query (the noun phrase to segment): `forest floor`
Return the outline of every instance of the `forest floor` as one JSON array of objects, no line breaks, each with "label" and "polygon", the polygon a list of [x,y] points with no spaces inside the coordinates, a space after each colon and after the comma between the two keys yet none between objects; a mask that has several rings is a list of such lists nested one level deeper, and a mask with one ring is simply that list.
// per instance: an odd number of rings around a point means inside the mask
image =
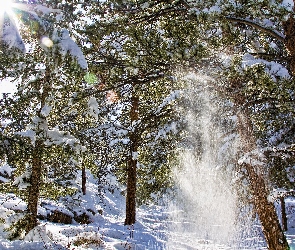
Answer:
[{"label": "forest floor", "polygon": [[[11,241],[7,240],[8,233],[4,230],[11,222],[11,218],[17,215],[17,212],[25,209],[26,205],[21,199],[12,194],[0,194],[0,217],[6,221],[0,227],[0,250],[9,249],[39,250],[48,249],[52,250],[63,249],[77,250],[94,249],[116,249],[121,250],[126,249],[139,250],[143,249],[152,250],[176,249],[191,250],[254,249],[265,249],[263,240],[258,239],[250,245],[242,247],[235,245],[223,245],[211,239],[198,236],[194,230],[189,230],[194,222],[187,219],[184,220],[182,216],[177,217],[182,211],[171,210],[168,206],[145,205],[140,207],[137,211],[137,221],[134,226],[123,226],[124,218],[125,200],[119,191],[110,192],[106,192],[103,203],[97,194],[97,187],[96,180],[91,176],[89,176],[87,186],[87,194],[83,196],[79,204],[73,205],[73,200],[64,198],[63,202],[43,201],[43,207],[39,206],[39,213],[45,216],[51,208],[58,207],[60,211],[70,214],[74,211],[87,211],[91,222],[88,224],[80,224],[73,220],[72,224],[53,223],[46,220],[40,220],[40,225],[37,227],[22,240],[17,240]],[[291,199],[286,199],[288,220],[290,230],[286,233],[289,243],[291,243],[291,248],[295,249],[295,200]],[[67,210],[71,205],[72,211]],[[67,206],[64,201],[69,203]]]}]

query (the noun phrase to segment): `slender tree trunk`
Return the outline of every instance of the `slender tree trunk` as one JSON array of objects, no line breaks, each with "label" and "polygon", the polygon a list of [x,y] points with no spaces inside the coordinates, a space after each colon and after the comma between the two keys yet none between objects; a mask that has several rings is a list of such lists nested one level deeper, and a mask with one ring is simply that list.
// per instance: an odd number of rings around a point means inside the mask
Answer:
[{"label": "slender tree trunk", "polygon": [[50,68],[46,67],[43,85],[43,90],[41,94],[40,107],[39,111],[37,113],[38,118],[39,116],[40,121],[36,130],[36,136],[37,138],[35,144],[34,150],[32,155],[31,170],[30,185],[28,189],[28,195],[27,218],[25,231],[27,233],[31,230],[36,226],[38,221],[37,218],[37,210],[40,193],[40,190],[42,182],[42,173],[43,167],[42,156],[44,148],[44,140],[45,132],[47,124],[47,120],[41,112],[46,103],[46,99],[48,96],[51,88],[50,81]]},{"label": "slender tree trunk", "polygon": [[284,197],[280,197],[281,207],[282,227],[284,231],[287,231],[288,229],[287,223],[286,208],[285,199]]},{"label": "slender tree trunk", "polygon": [[136,221],[136,194],[137,176],[136,170],[137,160],[132,159],[128,161],[127,176],[127,187],[126,206],[126,212],[125,225],[131,225],[135,223]]},{"label": "slender tree trunk", "polygon": [[[126,207],[126,212],[125,225],[131,225],[135,223],[136,219],[136,197],[137,175],[137,159],[138,141],[137,134],[135,130],[133,130],[130,134],[129,139],[130,137],[130,154],[129,159],[127,163],[127,184]],[[133,95],[131,102],[131,106],[130,117],[131,123],[138,120],[138,112],[139,98],[134,96]]]},{"label": "slender tree trunk", "polygon": [[37,227],[37,209],[40,192],[41,179],[42,171],[42,150],[43,144],[41,140],[37,140],[35,144],[35,145],[31,167],[31,171],[30,184],[28,191],[28,195],[27,218],[27,222],[25,230],[27,234],[30,230],[32,230],[36,225]]},{"label": "slender tree trunk", "polygon": [[[279,222],[278,216],[276,212],[274,204],[267,199],[268,195],[268,191],[265,182],[263,170],[257,166],[253,165],[249,162],[244,164],[248,174],[250,189],[252,193],[253,197],[254,206],[257,213],[261,222],[262,228],[266,241],[269,250],[285,250],[289,249],[289,247],[285,236]],[[250,152],[256,149],[256,141],[254,136],[253,129],[249,114],[245,110],[241,110],[238,114],[238,127],[243,145],[243,150],[245,153]]]},{"label": "slender tree trunk", "polygon": [[86,170],[84,165],[82,168],[82,191],[83,195],[86,195]]}]

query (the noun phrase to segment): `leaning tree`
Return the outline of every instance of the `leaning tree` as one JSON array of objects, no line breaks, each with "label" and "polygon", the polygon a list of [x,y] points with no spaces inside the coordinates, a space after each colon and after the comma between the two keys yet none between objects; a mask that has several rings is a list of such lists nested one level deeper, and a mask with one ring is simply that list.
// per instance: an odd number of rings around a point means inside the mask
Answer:
[{"label": "leaning tree", "polygon": [[[277,105],[272,99],[279,96],[278,105],[282,104],[287,100],[292,100],[293,96],[294,51],[293,46],[294,28],[293,9],[280,1],[234,1],[203,1],[177,1],[130,1],[106,1],[112,9],[119,7],[112,20],[124,13],[127,17],[125,28],[135,24],[153,25],[157,29],[157,35],[165,42],[158,44],[165,52],[166,63],[177,62],[187,66],[192,66],[197,70],[210,68],[215,70],[215,86],[219,93],[233,102],[238,119],[237,123],[244,154],[240,162],[245,167],[251,194],[255,209],[260,219],[267,244],[270,249],[288,249],[288,245],[278,220],[274,205],[268,198],[270,192],[267,179],[268,172],[266,159],[259,154],[261,146],[257,142],[259,134],[255,117],[256,111],[270,105]],[[293,150],[290,144],[289,151]]]}]

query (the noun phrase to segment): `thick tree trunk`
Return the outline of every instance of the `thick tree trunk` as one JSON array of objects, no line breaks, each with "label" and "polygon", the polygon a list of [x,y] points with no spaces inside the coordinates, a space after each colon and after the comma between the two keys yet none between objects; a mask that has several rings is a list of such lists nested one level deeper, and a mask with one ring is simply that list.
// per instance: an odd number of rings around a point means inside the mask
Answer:
[{"label": "thick tree trunk", "polygon": [[[137,160],[138,140],[136,130],[134,129],[130,134],[129,139],[130,137],[130,150],[129,159],[127,163],[127,184],[126,207],[126,212],[125,225],[131,225],[135,223],[136,219],[136,197],[137,175]],[[131,102],[131,106],[130,117],[131,123],[138,120],[138,112],[139,98],[133,96]]]},{"label": "thick tree trunk", "polygon": [[38,221],[37,218],[37,210],[39,197],[40,193],[40,189],[42,172],[42,150],[43,144],[41,140],[37,140],[35,145],[32,162],[31,167],[32,167],[31,171],[30,184],[28,191],[28,196],[27,217],[27,221],[25,230],[27,234],[30,230],[31,230],[36,226]]},{"label": "thick tree trunk", "polygon": [[276,212],[274,204],[267,199],[268,194],[264,179],[261,174],[257,174],[253,166],[249,164],[246,164],[246,168],[249,176],[250,183],[250,187],[252,192],[254,204],[257,213],[261,222],[262,228],[269,250],[285,250],[289,249],[287,241],[279,222],[278,216]]},{"label": "thick tree trunk", "polygon": [[[284,39],[285,46],[288,51],[290,55],[289,60],[289,64],[290,70],[294,77],[295,73],[295,20],[293,16],[293,14],[291,14],[288,19],[284,22],[283,21],[283,26],[285,34],[285,41]],[[295,9],[295,4],[294,6],[294,11]]]},{"label": "thick tree trunk", "polygon": [[85,195],[86,195],[86,170],[84,166],[82,168],[82,194]]},{"label": "thick tree trunk", "polygon": [[[244,164],[248,174],[250,189],[252,193],[253,197],[254,206],[257,213],[261,222],[262,228],[266,241],[269,250],[285,250],[289,249],[289,247],[285,236],[279,222],[278,216],[276,212],[274,204],[268,200],[268,191],[265,182],[263,170],[258,167],[248,162]],[[240,110],[238,114],[238,127],[241,138],[243,145],[243,150],[245,153],[250,152],[256,149],[256,141],[254,136],[252,124],[250,120],[249,114],[244,110]]]}]

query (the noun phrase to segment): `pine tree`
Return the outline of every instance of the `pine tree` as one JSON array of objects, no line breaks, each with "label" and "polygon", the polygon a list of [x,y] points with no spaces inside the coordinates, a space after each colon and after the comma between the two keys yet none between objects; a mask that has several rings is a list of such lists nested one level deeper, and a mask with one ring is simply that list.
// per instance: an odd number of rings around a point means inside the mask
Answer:
[{"label": "pine tree", "polygon": [[[4,150],[1,155],[8,163],[17,168],[14,182],[3,185],[6,190],[13,189],[17,192],[22,192],[27,204],[27,210],[23,218],[12,227],[12,238],[21,235],[23,230],[27,233],[37,225],[37,210],[39,199],[43,194],[55,199],[72,188],[62,187],[56,176],[63,164],[71,168],[64,172],[71,173],[77,167],[78,157],[84,149],[79,139],[72,135],[69,129],[63,130],[69,120],[61,119],[60,114],[65,113],[69,119],[73,111],[69,107],[69,99],[75,96],[77,91],[83,90],[81,74],[87,68],[87,64],[81,51],[70,37],[67,30],[56,22],[56,13],[60,14],[59,10],[36,5],[34,11],[20,10],[20,20],[26,25],[20,32],[25,34],[23,37],[18,37],[20,44],[27,43],[29,48],[29,52],[20,56],[10,54],[11,50],[4,46],[1,60],[9,59],[1,65],[5,67],[1,72],[3,77],[13,77],[17,83],[17,91],[11,96],[5,96],[1,100],[1,119],[7,122],[2,126],[1,135],[1,142],[4,146]],[[26,27],[31,28],[31,35],[26,36]],[[12,50],[18,51],[20,49],[12,47]],[[58,193],[58,186],[61,192]],[[7,25],[11,25],[9,20]]]},{"label": "pine tree", "polygon": [[[90,16],[94,15],[93,20],[100,19],[90,24],[86,29],[80,32],[89,43],[89,50],[85,52],[90,61],[89,67],[92,74],[96,77],[97,81],[89,95],[108,100],[108,106],[113,108],[112,115],[108,115],[109,122],[99,126],[98,129],[104,129],[112,146],[107,160],[115,166],[115,172],[121,182],[127,185],[126,202],[126,214],[125,225],[135,224],[136,200],[143,204],[153,192],[162,192],[171,185],[169,175],[170,171],[169,160],[179,132],[179,125],[177,121],[177,115],[172,115],[172,106],[178,94],[175,90],[175,82],[171,76],[171,64],[167,50],[163,49],[169,46],[153,24],[143,23],[137,23],[133,17],[130,24],[132,9],[139,6],[131,1],[123,4],[116,1],[108,1],[89,9]],[[103,10],[108,9],[109,16],[105,17]],[[100,95],[104,92],[108,97]],[[159,48],[158,44],[164,46]],[[166,185],[161,187],[161,183]],[[147,191],[143,189],[149,187]]]},{"label": "pine tree", "polygon": [[[163,50],[169,47],[171,57],[164,57],[167,64],[174,62],[186,62],[195,67],[200,67],[199,71],[208,67],[214,68],[218,73],[215,77],[220,79],[215,86],[222,96],[226,96],[234,103],[238,117],[238,126],[245,155],[253,153],[257,148],[256,140],[258,139],[254,125],[253,113],[257,104],[262,103],[267,104],[267,100],[258,96],[261,92],[253,93],[251,86],[257,86],[266,93],[272,94],[270,82],[280,81],[287,75],[284,71],[287,66],[291,75],[293,70],[292,37],[293,23],[292,15],[287,15],[293,11],[278,1],[267,2],[241,1],[237,4],[229,1],[210,1],[205,3],[196,1],[153,2],[145,1],[135,3],[131,2],[123,7],[126,13],[132,13],[134,19],[129,15],[128,24],[132,25],[132,20],[138,24],[153,25],[159,28],[162,37],[169,41],[169,46],[165,47],[165,43],[160,45]],[[244,163],[247,171],[250,189],[252,192],[255,208],[261,221],[267,244],[270,249],[287,249],[288,245],[278,221],[274,206],[267,198],[269,193],[266,183],[267,169],[265,163],[260,163],[265,167],[258,167],[254,164]],[[234,67],[223,67],[227,64],[222,62],[227,57],[233,63]],[[266,74],[273,77],[270,81]],[[241,56],[243,60],[234,60]],[[239,72],[247,71],[245,75]],[[240,70],[233,70],[236,66]],[[223,70],[222,75],[218,68]],[[286,89],[292,92],[292,88]],[[209,60],[204,60],[206,56]],[[262,59],[254,58],[256,56]]]},{"label": "pine tree", "polygon": [[[116,174],[127,182],[127,207],[125,224],[133,224],[135,220],[135,205],[138,171],[146,170],[151,173],[157,172],[147,157],[153,146],[159,155],[155,161],[163,166],[168,163],[170,149],[160,135],[169,134],[167,142],[175,142],[172,126],[174,120],[170,106],[172,98],[164,99],[175,92],[173,77],[178,66],[187,69],[211,75],[216,80],[211,83],[214,89],[224,98],[232,102],[238,118],[237,127],[240,134],[243,152],[240,163],[245,168],[254,205],[261,222],[266,241],[269,249],[288,249],[288,245],[277,218],[273,203],[267,199],[269,192],[269,183],[282,185],[282,178],[277,176],[273,163],[286,156],[292,158],[294,151],[293,128],[294,76],[294,28],[293,9],[280,1],[182,1],[91,1],[90,7],[86,2],[78,5],[85,10],[75,12],[76,16],[88,24],[84,27],[81,21],[71,25],[89,63],[89,73],[87,78],[94,82],[86,91],[74,91],[72,99],[77,102],[88,100],[89,114],[97,120],[82,134],[74,134],[86,143],[93,146],[91,157],[99,156],[97,164],[116,166]],[[11,131],[7,125],[1,127],[1,140],[10,141],[14,149],[1,151],[11,162],[15,154],[22,156],[27,149],[31,154],[31,162],[38,173],[42,164],[42,155],[45,151],[44,125],[53,128],[57,123],[53,108],[47,116],[47,107],[55,107],[50,99],[54,85],[51,81],[54,75],[68,76],[73,74],[72,70],[76,65],[66,54],[72,51],[62,46],[64,40],[69,39],[67,31],[62,29],[68,25],[60,19],[56,24],[59,29],[50,29],[50,22],[40,23],[38,16],[25,13],[20,16],[38,40],[45,32],[48,39],[59,46],[59,50],[50,49],[40,50],[29,55],[30,61],[22,64],[40,74],[28,83],[36,83],[35,89],[20,106],[20,110],[31,105],[36,105],[36,113],[31,115],[23,114],[21,118],[15,109],[10,114],[26,122],[16,123]],[[24,50],[24,43],[16,32],[13,50],[15,55],[10,57],[5,55],[0,59],[7,67],[2,69],[2,77],[18,76],[16,72],[8,70],[22,65],[18,53]],[[68,17],[73,18],[75,3],[53,3],[58,7],[68,9]],[[34,144],[30,145],[30,138],[25,138],[19,133],[30,124],[34,137]],[[57,60],[57,65],[63,65],[62,75],[50,70],[53,63],[52,58],[58,59],[62,55],[64,60]],[[74,55],[77,62],[86,68],[84,58],[80,53]],[[7,18],[4,31],[16,30]],[[102,154],[94,151],[101,145],[101,152],[109,152],[109,159],[104,158]],[[288,172],[287,168],[293,161],[288,162],[279,162],[280,166]],[[3,36],[1,48],[8,49],[7,37]],[[279,131],[283,132],[276,142],[270,141]],[[33,72],[27,73],[22,75],[22,79],[29,79]],[[3,117],[12,121],[11,127],[14,121],[3,110]],[[11,102],[9,98],[3,98],[3,106]],[[268,147],[270,144],[280,149],[275,152]],[[82,79],[75,75],[73,82],[78,83]],[[269,174],[273,178],[271,183],[266,182]],[[51,50],[57,53],[52,56],[46,57]],[[161,138],[153,144],[152,137]],[[283,142],[288,146],[284,149],[280,148]],[[72,124],[86,124],[79,120]],[[101,142],[95,141],[96,138],[104,138]],[[94,140],[89,140],[90,135],[95,135]],[[105,107],[97,106],[105,101]],[[56,85],[55,91],[61,91]],[[138,183],[147,183],[139,179]],[[266,156],[261,158],[261,151]],[[64,63],[69,62],[69,68]],[[58,83],[65,83],[59,79]],[[107,146],[110,141],[112,147]],[[121,160],[117,161],[119,155]]]},{"label": "pine tree", "polygon": [[[220,86],[221,93],[228,96],[234,102],[238,117],[238,127],[241,138],[244,153],[247,153],[244,157],[243,163],[246,170],[250,189],[254,205],[261,222],[266,241],[269,249],[288,249],[288,245],[285,238],[278,220],[273,203],[268,200],[268,196],[270,192],[268,185],[268,161],[260,157],[258,152],[263,153],[264,151],[258,143],[257,138],[262,139],[261,135],[258,131],[263,127],[256,125],[267,124],[271,121],[266,118],[265,114],[272,111],[277,102],[284,105],[281,96],[292,97],[283,93],[290,93],[293,84],[289,74],[292,74],[292,66],[288,62],[287,58],[288,52],[283,33],[285,29],[283,19],[288,15],[288,9],[283,6],[278,2],[267,2],[263,1],[258,4],[253,2],[242,3],[239,7],[229,3],[226,5],[219,5],[218,12],[227,20],[220,27],[220,32],[225,35],[221,37],[222,45],[231,49],[226,53],[232,60],[234,66],[228,71],[226,68],[222,67],[225,77]],[[288,74],[286,67],[290,69]]]}]

